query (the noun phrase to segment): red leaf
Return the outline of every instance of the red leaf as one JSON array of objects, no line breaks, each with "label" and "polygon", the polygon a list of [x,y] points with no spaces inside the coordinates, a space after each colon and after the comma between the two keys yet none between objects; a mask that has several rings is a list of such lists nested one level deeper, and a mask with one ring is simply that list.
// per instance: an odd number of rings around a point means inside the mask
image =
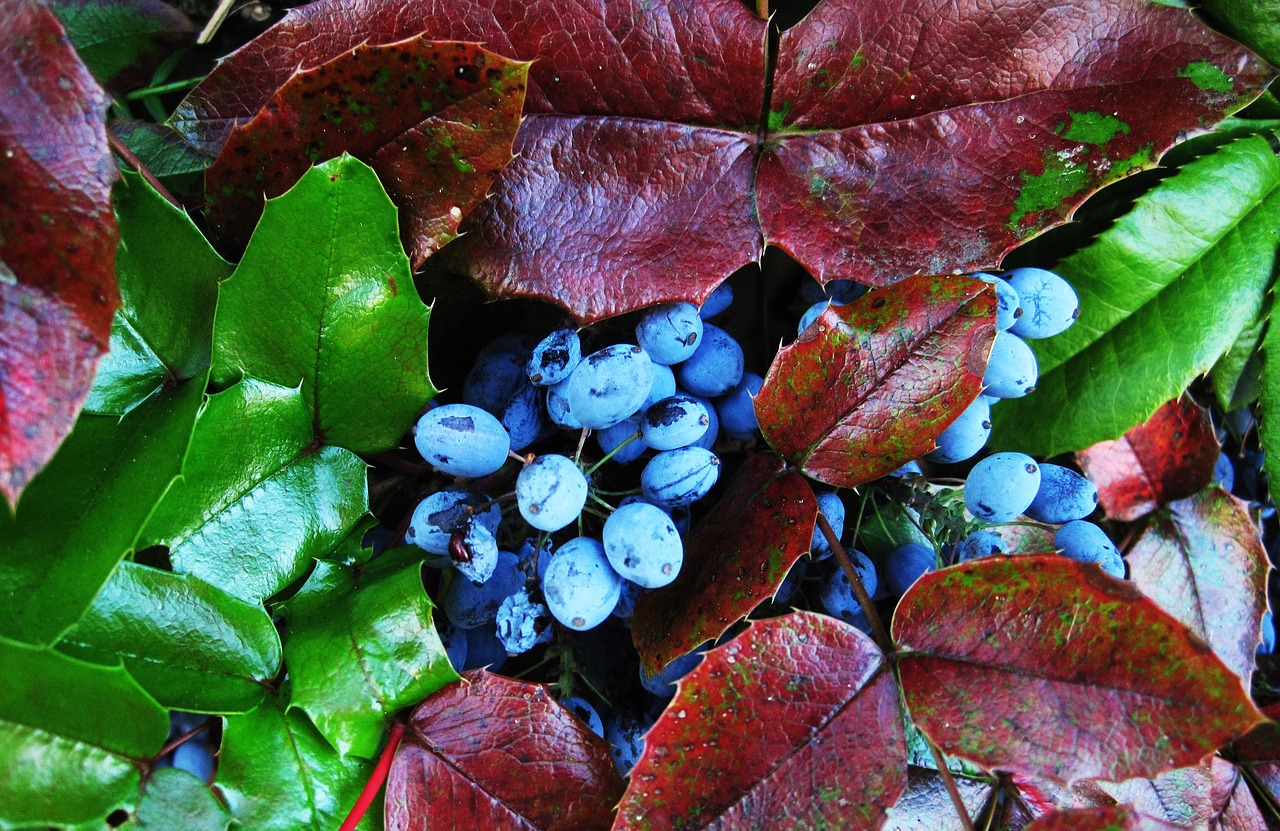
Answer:
[{"label": "red leaf", "polygon": [[472,232],[448,249],[451,260],[467,267],[492,295],[545,297],[588,321],[666,300],[703,298],[729,273],[760,256],[766,242],[785,248],[822,279],[850,277],[882,286],[911,273],[992,267],[1016,242],[1062,221],[1096,187],[1152,162],[1181,136],[1215,122],[1262,89],[1271,71],[1243,47],[1209,31],[1188,13],[1139,0],[1039,0],[873,3],[827,0],[780,40],[770,111],[763,116],[768,25],[738,0],[588,0],[567,4],[518,0],[323,0],[305,7],[223,62],[177,111],[175,125],[215,150],[234,123],[251,117],[298,65],[315,66],[367,39],[381,44],[425,32],[427,38],[478,41],[499,53],[534,62],[516,162],[502,171],[490,199],[462,226]]},{"label": "red leaf", "polygon": [[1133,779],[1117,785],[1101,784],[1101,788],[1118,803],[1128,804],[1143,814],[1184,828],[1205,829],[1235,829],[1239,831],[1267,831],[1267,826],[1239,768],[1224,759],[1215,757],[1203,765],[1175,770],[1153,779]]},{"label": "red leaf", "polygon": [[1249,515],[1247,505],[1218,487],[1167,505],[1153,514],[1145,531],[1127,555],[1131,580],[1149,597],[1208,643],[1226,665],[1248,683],[1254,668],[1256,650],[1260,641],[1261,621],[1267,606],[1267,576],[1270,566],[1260,535]]},{"label": "red leaf", "polygon": [[830,306],[791,344],[778,351],[756,401],[761,430],[772,447],[801,466],[805,474],[834,486],[853,487],[888,473],[935,448],[935,438],[980,394],[982,378],[995,334],[996,293],[987,283],[965,277],[915,276],[865,296],[846,306]]},{"label": "red leaf", "polygon": [[894,638],[901,648],[899,673],[912,718],[943,750],[986,766],[1049,776],[1066,782],[1094,778],[1116,781],[1192,765],[1261,719],[1241,682],[1199,638],[1138,592],[1131,583],[1109,577],[1097,567],[1052,555],[1030,555],[1016,558],[986,558],[923,576],[904,596],[894,615]]},{"label": "red leaf", "polygon": [[429,828],[433,831],[491,829],[594,831],[609,824],[623,785],[604,742],[546,694],[545,688],[476,670],[428,698],[416,708],[387,780],[385,816],[388,831]]},{"label": "red leaf", "polygon": [[904,734],[896,685],[878,648],[864,634],[833,618],[807,612],[753,623],[741,636],[707,654],[703,662],[681,681],[675,697],[646,737],[646,749],[635,765],[614,826],[615,831],[788,828],[878,829],[907,784]]},{"label": "red leaf", "polygon": [[1077,454],[1077,460],[1088,478],[1098,487],[1100,501],[1109,519],[1132,521],[1152,511],[1160,504],[1193,495],[1209,484],[1220,449],[1207,411],[1189,398],[1183,397],[1169,402],[1156,411],[1147,421],[1131,428],[1120,439],[1101,442]]},{"label": "red leaf", "polygon": [[1131,806],[1121,805],[1112,807],[1087,808],[1056,811],[1044,816],[1027,826],[1026,831],[1186,831],[1185,829],[1142,814]]},{"label": "red leaf", "polygon": [[14,505],[30,479],[48,461],[71,428],[89,390],[98,359],[107,348],[113,314],[119,303],[114,264],[118,233],[110,202],[110,188],[119,173],[108,150],[104,117],[109,100],[79,60],[53,14],[37,0],[0,0],[0,14],[6,33],[0,44],[0,189],[0,337],[0,492]]},{"label": "red leaf", "polygon": [[226,238],[242,249],[262,213],[263,197],[279,197],[312,165],[347,152],[372,166],[400,210],[402,231],[415,266],[455,235],[462,217],[484,198],[497,173],[511,158],[511,147],[520,119],[528,67],[466,42],[437,42],[417,37],[391,44],[358,46],[315,68],[296,73],[277,90],[253,119],[235,127],[206,176],[210,223]]},{"label": "red leaf", "polygon": [[[907,790],[889,812],[889,818],[882,831],[962,831],[964,827],[956,813],[953,803],[940,776],[936,771],[925,768],[909,767]],[[955,776],[954,779],[970,817],[978,816],[994,792],[991,783]]]},{"label": "red leaf", "polygon": [[1240,764],[1251,771],[1259,786],[1269,797],[1273,804],[1280,804],[1280,725],[1274,719],[1280,718],[1280,702],[1265,708],[1264,713],[1272,720],[1258,726],[1243,737],[1233,748]]},{"label": "red leaf", "polygon": [[653,676],[671,661],[721,634],[775,593],[793,564],[808,551],[817,512],[816,499],[807,481],[773,453],[760,453],[749,458],[735,475],[722,499],[692,530],[685,540],[685,559],[678,578],[668,586],[645,593],[637,602],[632,621],[633,638],[645,669]]}]

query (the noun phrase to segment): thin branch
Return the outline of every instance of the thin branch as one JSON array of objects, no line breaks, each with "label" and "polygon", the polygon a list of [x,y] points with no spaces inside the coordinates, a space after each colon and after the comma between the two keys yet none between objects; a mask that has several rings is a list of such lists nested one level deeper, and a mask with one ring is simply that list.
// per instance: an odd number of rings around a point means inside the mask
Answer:
[{"label": "thin branch", "polygon": [[405,730],[405,724],[398,720],[394,722],[390,736],[369,779],[352,809],[340,827],[338,831],[353,831],[363,818],[381,790]]},{"label": "thin branch", "polygon": [[886,655],[891,654],[893,650],[892,641],[875,607],[847,553],[830,523],[820,510],[817,515],[817,523],[850,582],[852,590],[871,626],[873,639]]},{"label": "thin branch", "polygon": [[146,166],[109,128],[106,132],[109,145],[113,151],[132,167],[163,197],[177,208],[184,209],[181,204]]},{"label": "thin branch", "polygon": [[928,737],[924,736],[925,741],[930,750],[940,775],[953,803],[955,809],[965,831],[976,831],[951,772],[947,766],[945,759],[940,750]]},{"label": "thin branch", "polygon": [[237,0],[222,0],[196,39],[197,46],[207,44],[214,36],[231,12]]},{"label": "thin branch", "polygon": [[154,767],[156,763],[190,740],[208,730],[211,726],[213,722],[212,718],[176,737],[165,744],[152,759],[150,763],[150,767]]}]

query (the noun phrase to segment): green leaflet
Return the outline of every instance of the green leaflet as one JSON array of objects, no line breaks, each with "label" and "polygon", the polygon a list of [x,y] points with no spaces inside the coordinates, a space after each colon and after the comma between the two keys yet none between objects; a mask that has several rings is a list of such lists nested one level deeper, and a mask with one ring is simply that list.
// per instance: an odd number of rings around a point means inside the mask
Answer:
[{"label": "green leaflet", "polygon": [[1209,375],[1214,394],[1220,406],[1227,412],[1246,406],[1259,398],[1262,382],[1263,356],[1261,352],[1261,339],[1268,315],[1264,314],[1243,329],[1233,345],[1226,351],[1214,366]]},{"label": "green leaflet", "polygon": [[163,56],[160,48],[166,35],[170,38],[193,30],[190,20],[175,8],[157,0],[55,0],[48,5],[62,23],[78,54],[97,79],[107,85],[119,74],[133,67],[135,76],[148,63],[157,62]]},{"label": "green leaflet", "polygon": [[125,171],[113,194],[122,237],[116,257],[122,304],[113,321],[109,353],[102,358],[85,409],[91,412],[125,414],[169,383],[193,378],[209,369],[213,314],[219,282],[231,273],[231,266],[215,253],[187,214],[160,196],[140,175]]},{"label": "green leaflet", "polygon": [[1259,401],[1260,413],[1259,437],[1262,447],[1267,451],[1264,463],[1264,469],[1268,476],[1270,490],[1273,497],[1280,491],[1280,326],[1274,318],[1268,327],[1261,343],[1263,361],[1262,382]]},{"label": "green leaflet", "polygon": [[0,828],[75,824],[103,818],[116,807],[135,798],[140,775],[137,765],[159,750],[168,732],[168,714],[121,668],[87,664],[52,651],[0,639],[0,753]]},{"label": "green leaflet", "polygon": [[121,661],[138,682],[166,707],[190,711],[227,713],[248,711],[258,704],[265,693],[265,685],[279,670],[281,655],[279,636],[263,607],[250,605],[190,575],[178,575],[130,562],[122,562],[76,627],[57,644],[60,651],[94,662],[112,664]]},{"label": "green leaflet", "polygon": [[1191,163],[1138,200],[1133,210],[1088,246],[1056,266],[1081,297],[1081,317],[1070,330],[1053,338],[1031,342],[1040,363],[1040,384],[1028,398],[1006,401],[994,408],[992,446],[1048,455],[1084,448],[1096,442],[1117,437],[1180,392],[1199,374],[1208,371],[1259,313],[1272,280],[1277,248],[1280,244],[1280,160],[1263,137],[1244,138]]},{"label": "green leaflet", "polygon": [[376,753],[387,718],[399,709],[420,700],[460,677],[453,669],[432,623],[432,604],[424,590],[421,577],[422,551],[412,547],[385,554],[360,570],[320,561],[304,586],[288,604],[289,633],[284,646],[293,689],[291,706],[305,710],[332,745],[341,753],[370,758]]},{"label": "green leaflet", "polygon": [[[217,783],[234,817],[247,829],[258,831],[333,831],[353,805],[371,771],[374,763],[339,755],[300,711],[285,708],[284,701],[272,696],[248,714],[226,717]],[[381,805],[375,805],[357,828],[367,831],[380,827]]]},{"label": "green leaflet", "polygon": [[181,469],[205,386],[203,376],[156,395],[121,419],[112,416],[83,414],[57,454],[26,491],[15,518],[0,510],[0,634],[30,643],[50,644],[79,619],[119,562],[135,546],[144,524]]},{"label": "green leaflet", "polygon": [[210,398],[196,425],[183,478],[168,494],[143,532],[144,543],[168,545],[174,571],[193,575],[249,603],[260,603],[302,575],[314,559],[326,555],[368,511],[364,462],[345,449],[316,445],[311,418],[300,391],[246,377],[241,383]]},{"label": "green leaflet", "polygon": [[154,771],[148,780],[140,798],[133,827],[139,831],[225,831],[234,820],[204,783],[188,772],[174,768],[161,768]]},{"label": "green leaflet", "polygon": [[346,155],[312,168],[289,192],[269,202],[236,272],[221,290],[214,328],[213,381],[226,385],[245,374],[286,386],[301,386],[319,441],[361,453],[394,448],[420,410],[435,392],[427,373],[427,328],[429,313],[414,289],[409,262],[400,244],[396,210],[370,167]]},{"label": "green leaflet", "polygon": [[1253,49],[1273,64],[1280,65],[1280,0],[1203,0],[1198,5],[1203,14],[1233,37]]}]

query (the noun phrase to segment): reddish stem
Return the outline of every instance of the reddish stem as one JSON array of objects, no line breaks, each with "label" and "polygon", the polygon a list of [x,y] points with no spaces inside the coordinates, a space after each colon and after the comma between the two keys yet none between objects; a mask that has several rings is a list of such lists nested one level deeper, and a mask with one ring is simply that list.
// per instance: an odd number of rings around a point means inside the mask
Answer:
[{"label": "reddish stem", "polygon": [[112,150],[131,166],[164,198],[176,207],[182,210],[182,205],[167,189],[156,176],[109,128],[106,132],[109,145]]},{"label": "reddish stem", "polygon": [[338,831],[354,831],[376,798],[382,788],[405,729],[404,722],[396,721],[386,744],[371,775],[357,801]]}]

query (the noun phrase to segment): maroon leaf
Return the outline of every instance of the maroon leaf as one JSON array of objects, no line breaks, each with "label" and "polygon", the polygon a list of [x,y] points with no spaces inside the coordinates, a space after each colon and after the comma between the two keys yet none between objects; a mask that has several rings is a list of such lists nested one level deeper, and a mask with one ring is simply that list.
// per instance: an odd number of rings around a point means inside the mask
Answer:
[{"label": "maroon leaf", "polygon": [[1252,97],[1268,79],[1269,68],[1241,46],[1211,32],[1186,12],[1139,0],[1083,0],[1066,7],[1053,0],[870,3],[828,0],[781,38],[769,112],[764,114],[767,26],[739,0],[585,0],[569,4],[500,0],[321,0],[302,9],[227,59],[180,107],[174,123],[215,153],[234,123],[250,118],[298,66],[312,67],[363,42],[386,43],[424,32],[428,38],[479,41],[495,52],[534,62],[516,161],[500,174],[491,199],[463,223],[472,232],[448,249],[450,260],[467,268],[492,295],[548,298],[588,321],[670,299],[702,300],[731,271],[759,258],[766,242],[785,248],[821,280],[847,276],[882,286],[908,274],[994,266],[1016,242],[1062,221],[1093,189],[1153,161],[1188,131],[1202,130]]},{"label": "maroon leaf", "polygon": [[1131,579],[1145,594],[1207,642],[1228,667],[1248,683],[1254,668],[1256,650],[1260,641],[1261,621],[1267,606],[1267,574],[1270,567],[1260,534],[1250,517],[1245,503],[1217,487],[1167,505],[1153,514],[1144,533],[1127,554]]},{"label": "maroon leaf", "polygon": [[1118,803],[1128,804],[1143,814],[1183,828],[1246,831],[1267,831],[1266,824],[1239,768],[1224,759],[1215,757],[1203,765],[1175,770],[1153,779],[1133,779],[1117,785],[1102,784],[1098,786]]},{"label": "maroon leaf", "polygon": [[995,292],[988,284],[966,277],[914,276],[882,290],[871,292],[847,306],[830,306],[791,344],[778,351],[756,401],[761,430],[773,449],[796,462],[806,475],[835,486],[854,487],[890,472],[934,449],[936,437],[980,394],[982,378],[995,334]]},{"label": "maroon leaf", "polygon": [[883,655],[867,636],[838,620],[809,612],[797,612],[784,617],[755,622],[741,636],[707,654],[703,662],[681,681],[675,697],[646,737],[645,751],[635,765],[614,826],[615,831],[786,828],[878,829],[907,784],[904,729],[893,674],[886,671]]},{"label": "maroon leaf", "polygon": [[385,800],[386,827],[392,831],[429,828],[433,831],[489,829],[592,831],[609,825],[623,785],[604,742],[549,696],[543,687],[475,670],[427,699],[416,708],[389,775]]},{"label": "maroon leaf", "polygon": [[1088,478],[1098,487],[1100,501],[1109,518],[1132,521],[1154,510],[1159,504],[1191,496],[1209,484],[1220,449],[1206,410],[1186,396],[1166,403],[1145,422],[1131,428],[1119,439],[1101,442],[1077,454],[1077,460]]},{"label": "maroon leaf", "polygon": [[[961,831],[965,828],[955,810],[954,805],[941,777],[936,771],[925,768],[909,767],[907,790],[889,812],[889,816],[883,831]],[[990,783],[962,777],[953,777],[970,817],[977,816],[994,792]]]},{"label": "maroon leaf", "polygon": [[1116,781],[1191,765],[1258,722],[1261,717],[1241,683],[1203,641],[1125,581],[1109,577],[1097,567],[1053,555],[1031,555],[1014,558],[986,558],[923,576],[904,596],[894,615],[894,638],[901,648],[899,673],[913,721],[945,751],[988,767],[1035,773],[1070,782],[1091,777]]},{"label": "maroon leaf", "polygon": [[1074,809],[1051,812],[1027,826],[1026,831],[1187,831],[1182,828],[1142,814],[1130,805]]},{"label": "maroon leaf", "polygon": [[1239,763],[1251,772],[1259,787],[1274,806],[1280,804],[1280,724],[1276,721],[1280,716],[1280,703],[1275,703],[1264,709],[1264,714],[1272,720],[1258,726],[1243,737],[1233,748]]},{"label": "maroon leaf", "polygon": [[723,634],[728,628],[774,594],[795,562],[808,551],[817,512],[817,501],[808,482],[774,453],[760,453],[749,458],[735,475],[722,499],[692,530],[685,540],[685,559],[678,578],[668,586],[642,594],[634,609],[632,633],[644,667],[652,676],[672,660]]},{"label": "maroon leaf", "polygon": [[511,159],[511,147],[519,123],[529,65],[498,56],[471,43],[439,42],[417,37],[391,44],[358,46],[315,68],[298,72],[279,88],[253,119],[234,127],[206,178],[209,217],[217,232],[242,249],[262,213],[263,198],[282,195],[312,165],[347,152],[372,166],[400,210],[402,233],[415,266],[456,235],[459,222],[485,196],[497,172]]},{"label": "maroon leaf", "polygon": [[89,390],[99,356],[107,349],[112,318],[119,301],[114,265],[118,233],[110,202],[110,188],[119,172],[108,150],[104,116],[109,100],[79,60],[54,15],[38,0],[0,0],[0,16],[7,32],[0,42],[0,187],[0,333],[0,492],[14,505],[30,479],[48,461],[71,428]]}]

